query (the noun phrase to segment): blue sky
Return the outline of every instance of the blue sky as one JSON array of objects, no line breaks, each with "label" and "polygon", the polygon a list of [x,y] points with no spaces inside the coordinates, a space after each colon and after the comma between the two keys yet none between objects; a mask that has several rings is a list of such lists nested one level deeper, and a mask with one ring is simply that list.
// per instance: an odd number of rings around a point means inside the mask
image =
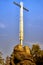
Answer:
[{"label": "blue sky", "polygon": [[0,0],[0,52],[1,50],[5,58],[8,54],[9,56],[12,52],[13,47],[17,44],[19,43],[19,26],[20,12],[20,8],[13,4],[13,1],[20,3],[20,1],[23,1],[24,7],[25,7],[30,10],[29,11],[29,12],[24,11],[24,40],[23,44],[25,45],[29,45],[31,47],[32,44],[36,44],[36,43],[40,44],[40,45],[43,50],[43,0]]}]

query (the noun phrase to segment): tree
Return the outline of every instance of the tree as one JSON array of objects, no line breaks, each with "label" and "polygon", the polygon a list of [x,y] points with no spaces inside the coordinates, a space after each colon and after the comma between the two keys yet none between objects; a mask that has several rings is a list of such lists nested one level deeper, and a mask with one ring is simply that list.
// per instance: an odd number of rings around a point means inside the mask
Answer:
[{"label": "tree", "polygon": [[32,50],[31,51],[33,56],[38,55],[36,54],[40,52],[40,46],[37,44],[32,46]]},{"label": "tree", "polygon": [[36,45],[32,45],[32,47],[31,52],[34,60],[36,64],[37,65],[43,65],[43,49],[42,51],[40,47],[37,43]]},{"label": "tree", "polygon": [[4,60],[2,56],[2,52],[0,52],[0,65],[4,65]]}]

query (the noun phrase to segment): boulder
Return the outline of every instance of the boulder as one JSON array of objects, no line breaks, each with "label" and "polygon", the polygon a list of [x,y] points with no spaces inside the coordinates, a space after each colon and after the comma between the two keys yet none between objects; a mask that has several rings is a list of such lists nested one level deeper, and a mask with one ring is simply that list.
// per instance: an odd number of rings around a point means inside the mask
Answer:
[{"label": "boulder", "polygon": [[23,48],[23,46],[19,44],[15,46],[13,50],[13,53],[11,55],[11,62],[12,60],[11,64],[14,65],[36,65],[33,60],[32,55],[31,55],[29,46],[24,46]]}]

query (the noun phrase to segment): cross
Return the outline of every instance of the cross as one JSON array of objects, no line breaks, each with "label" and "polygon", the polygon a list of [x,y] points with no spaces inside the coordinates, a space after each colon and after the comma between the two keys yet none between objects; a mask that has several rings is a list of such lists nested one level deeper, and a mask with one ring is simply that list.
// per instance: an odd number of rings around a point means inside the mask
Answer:
[{"label": "cross", "polygon": [[20,7],[20,25],[19,32],[19,36],[20,44],[23,45],[23,37],[24,39],[23,34],[23,9],[28,12],[29,10],[27,8],[23,7],[23,2],[19,2],[21,3],[19,4],[15,2],[12,2],[19,7]]}]

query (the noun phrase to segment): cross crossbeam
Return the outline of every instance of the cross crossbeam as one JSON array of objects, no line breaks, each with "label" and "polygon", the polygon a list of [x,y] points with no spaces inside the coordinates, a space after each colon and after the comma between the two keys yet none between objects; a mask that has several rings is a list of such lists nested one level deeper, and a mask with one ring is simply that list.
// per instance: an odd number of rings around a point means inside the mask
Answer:
[{"label": "cross crossbeam", "polygon": [[[21,5],[15,2],[12,2],[19,7],[21,7]],[[24,10],[29,11],[27,8],[23,7]]]}]

